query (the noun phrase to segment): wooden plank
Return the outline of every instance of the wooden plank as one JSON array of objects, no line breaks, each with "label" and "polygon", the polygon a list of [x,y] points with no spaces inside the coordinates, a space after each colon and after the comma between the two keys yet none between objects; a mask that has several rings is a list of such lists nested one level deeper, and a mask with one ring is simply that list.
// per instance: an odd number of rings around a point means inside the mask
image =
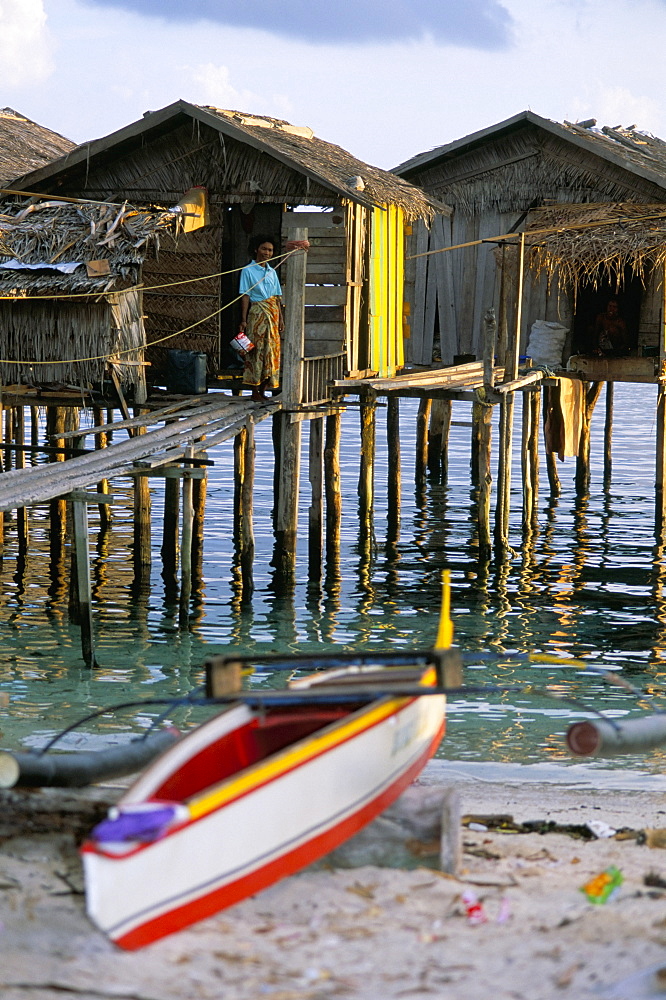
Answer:
[{"label": "wooden plank", "polygon": [[347,290],[345,286],[314,286],[308,285],[304,288],[306,305],[342,305],[346,303],[347,299]]},{"label": "wooden plank", "polygon": [[307,259],[310,264],[321,262],[325,262],[328,264],[337,264],[344,265],[346,262],[346,250],[344,246],[316,246],[310,248],[307,252]]},{"label": "wooden plank", "polygon": [[306,325],[310,323],[321,322],[325,323],[332,322],[345,322],[345,306],[307,306],[305,309],[305,319]]},{"label": "wooden plank", "polygon": [[281,224],[283,229],[290,229],[302,227],[309,228],[311,226],[315,228],[344,228],[344,213],[340,210],[335,210],[331,212],[286,212],[281,215]]},{"label": "wooden plank", "polygon": [[[314,236],[309,232],[308,239],[311,249],[314,247],[342,247],[346,245],[346,239],[343,234],[331,236],[330,235]],[[312,251],[310,250],[308,254]]]},{"label": "wooden plank", "polygon": [[[305,327],[306,331],[306,337],[310,340],[316,339],[321,342],[328,341],[343,345],[346,327],[345,322],[314,323],[306,321]],[[326,354],[327,352],[323,350],[319,353]],[[340,346],[337,350],[342,350]]]},{"label": "wooden plank", "polygon": [[344,226],[334,227],[308,227],[308,240],[311,244],[320,238],[324,238],[328,241],[334,241],[338,239],[346,240],[346,236]]},{"label": "wooden plank", "polygon": [[[414,286],[411,313],[411,345],[410,360],[414,363],[423,363],[423,346],[426,294],[426,282],[428,262],[428,257],[418,257],[413,263],[415,267]],[[427,253],[429,242],[429,232],[423,220],[418,220],[416,224],[416,238],[412,240],[414,251],[417,255]]]},{"label": "wooden plank", "polygon": [[[333,274],[337,277],[330,283],[345,283],[347,279],[347,275],[346,266],[341,263],[335,264],[331,262],[325,262],[310,260],[306,259],[306,275]],[[316,278],[313,280],[325,280]]]},{"label": "wooden plank", "polygon": [[[307,347],[305,351],[305,356],[310,358],[328,354],[328,355],[340,353],[344,348],[344,337],[333,340],[318,337],[314,340],[308,339]],[[306,329],[306,338],[308,333]]]}]

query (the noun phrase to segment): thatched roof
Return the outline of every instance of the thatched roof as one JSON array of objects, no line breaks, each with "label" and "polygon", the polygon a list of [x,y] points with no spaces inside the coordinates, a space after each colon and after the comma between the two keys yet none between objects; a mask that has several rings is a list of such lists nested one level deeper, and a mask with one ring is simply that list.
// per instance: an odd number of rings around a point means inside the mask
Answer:
[{"label": "thatched roof", "polygon": [[[179,190],[197,183],[207,185],[211,193],[226,202],[280,202],[297,205],[329,205],[344,199],[371,207],[389,204],[401,206],[408,219],[431,218],[435,211],[449,211],[418,188],[390,172],[364,163],[338,146],[317,138],[308,127],[297,127],[283,120],[197,105],[181,100],[159,111],[149,112],[139,121],[103,138],[80,145],[71,155],[15,181],[30,190],[83,190],[84,185],[97,183],[97,188],[85,187],[86,194],[100,193],[103,185],[126,192],[149,175],[152,194],[172,198]],[[158,155],[146,170],[146,151],[152,143]],[[143,171],[131,167],[143,155]]]},{"label": "thatched roof", "polygon": [[526,260],[534,275],[544,271],[558,279],[560,285],[577,289],[582,282],[621,284],[626,268],[630,266],[635,274],[645,280],[650,270],[656,266],[662,268],[666,263],[666,206],[662,204],[642,205],[631,203],[554,206],[534,211],[525,230]]},{"label": "thatched roof", "polygon": [[492,208],[501,212],[521,211],[547,202],[644,201],[666,200],[666,142],[635,127],[598,127],[594,119],[579,123],[559,123],[539,116],[530,111],[525,111],[502,122],[416,156],[394,168],[395,172],[472,215]]},{"label": "thatched roof", "polygon": [[[149,244],[158,242],[160,230],[175,228],[177,216],[171,213],[157,213],[122,205],[28,199],[20,202],[6,199],[0,202],[0,294],[36,295],[51,292],[79,293],[88,291],[92,294],[112,288],[118,281],[136,273],[136,268],[145,258]],[[93,261],[106,261],[109,273],[98,277],[89,275],[87,264]],[[79,265],[69,273],[58,271],[53,265]],[[31,266],[22,270],[20,264]]]},{"label": "thatched roof", "polygon": [[73,150],[76,144],[62,136],[30,120],[10,108],[5,108],[0,111],[0,186],[6,186],[7,182],[19,175],[39,168]]}]

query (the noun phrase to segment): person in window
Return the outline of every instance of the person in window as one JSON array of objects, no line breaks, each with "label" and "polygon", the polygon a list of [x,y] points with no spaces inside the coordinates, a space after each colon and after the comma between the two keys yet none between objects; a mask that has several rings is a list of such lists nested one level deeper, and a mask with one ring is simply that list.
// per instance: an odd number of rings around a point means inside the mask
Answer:
[{"label": "person in window", "polygon": [[606,309],[595,318],[595,332],[597,348],[601,355],[616,355],[628,352],[629,345],[626,324],[620,313],[618,300],[612,297],[607,304]]},{"label": "person in window", "polygon": [[254,261],[242,269],[239,290],[242,296],[240,329],[255,347],[246,354],[244,368],[244,382],[252,388],[252,399],[258,401],[267,399],[266,390],[278,387],[281,351],[280,336],[284,328],[284,323],[281,296],[282,291],[277,272],[268,263],[274,253],[274,242],[270,237],[256,236],[250,242],[249,251]]}]

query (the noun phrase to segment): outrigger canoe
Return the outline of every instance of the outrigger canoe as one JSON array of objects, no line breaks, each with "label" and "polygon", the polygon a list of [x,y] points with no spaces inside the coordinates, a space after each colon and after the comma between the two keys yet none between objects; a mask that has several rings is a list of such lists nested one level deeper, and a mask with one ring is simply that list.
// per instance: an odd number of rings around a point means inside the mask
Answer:
[{"label": "outrigger canoe", "polygon": [[[121,948],[137,949],[212,915],[312,863],[344,842],[391,804],[416,777],[440,744],[445,728],[445,694],[441,692],[445,653],[434,651],[430,656],[390,657],[391,665],[360,661],[308,675],[281,691],[242,692],[218,714],[173,744],[144,771],[82,847],[88,915]],[[208,688],[215,695],[215,671],[222,657],[208,664]]]}]

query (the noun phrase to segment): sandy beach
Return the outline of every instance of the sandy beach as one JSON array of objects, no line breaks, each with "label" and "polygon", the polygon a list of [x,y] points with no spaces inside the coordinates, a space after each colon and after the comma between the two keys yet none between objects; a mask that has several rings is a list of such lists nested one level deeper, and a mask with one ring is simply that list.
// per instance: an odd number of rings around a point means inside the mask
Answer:
[{"label": "sandy beach", "polygon": [[[666,827],[666,779],[648,776],[631,786],[605,771],[595,788],[573,767],[570,785],[539,780],[539,771],[517,766],[503,770],[501,780],[492,764],[470,767],[433,760],[421,777],[419,786],[455,786],[466,818],[462,831],[462,861],[457,877],[441,872],[423,844],[423,860],[410,870],[376,867],[335,868],[330,863],[287,879],[225,912],[136,953],[121,952],[91,925],[85,915],[82,876],[74,838],[67,828],[49,833],[4,828],[0,856],[0,995],[3,1000],[62,1000],[63,996],[125,1000],[257,1000],[325,1000],[336,996],[353,1000],[463,998],[634,1000],[666,996],[666,851],[636,840],[635,831]],[[608,902],[593,905],[580,888],[612,865],[622,872],[622,884]],[[468,818],[511,814],[516,826],[534,820],[550,832],[508,832]],[[581,826],[596,820],[624,834],[585,840],[552,827]],[[482,923],[474,923],[462,896],[471,891],[481,908]]]}]

